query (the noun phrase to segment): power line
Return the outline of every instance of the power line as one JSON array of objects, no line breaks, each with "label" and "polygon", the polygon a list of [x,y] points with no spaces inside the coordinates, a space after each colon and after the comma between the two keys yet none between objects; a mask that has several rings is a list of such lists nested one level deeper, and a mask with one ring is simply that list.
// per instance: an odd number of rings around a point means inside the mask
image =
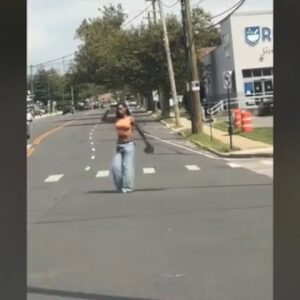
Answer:
[{"label": "power line", "polygon": [[32,65],[32,67],[37,67],[47,65],[57,61],[63,60],[63,59],[71,56],[75,54],[75,52],[72,53],[67,55],[65,55],[56,59],[54,59],[47,61],[43,63],[35,64],[37,65]]},{"label": "power line", "polygon": [[237,6],[242,2],[244,1],[239,1],[239,2],[235,4],[231,7],[221,13],[211,17],[211,19],[214,19],[224,14],[233,9]]},{"label": "power line", "polygon": [[148,10],[150,8],[151,4],[146,7],[146,8],[141,11],[135,16],[124,24],[123,25],[123,26],[127,26],[129,24],[137,18],[142,14]]},{"label": "power line", "polygon": [[247,0],[242,0],[236,4],[237,5],[232,7],[235,7],[233,11],[231,12],[225,17],[216,23],[206,27],[201,30],[205,30],[210,29],[220,24],[230,17],[233,13],[237,11],[245,2]]},{"label": "power line", "polygon": [[197,6],[204,2],[206,0],[200,0],[200,1],[192,5],[193,6]]},{"label": "power line", "polygon": [[[46,65],[52,64],[52,63],[57,61],[61,61],[65,58],[69,57],[75,54],[75,52],[65,55],[56,59],[55,59],[34,65],[28,66],[28,68],[33,67],[44,67]],[[125,26],[131,23],[132,22],[142,14],[148,10],[150,8],[151,4],[146,7],[146,8],[141,11],[135,16],[124,24],[122,25]]]},{"label": "power line", "polygon": [[162,1],[162,5],[168,8],[171,8],[177,5],[180,1],[181,0],[177,0],[174,4],[170,5],[164,4]]}]

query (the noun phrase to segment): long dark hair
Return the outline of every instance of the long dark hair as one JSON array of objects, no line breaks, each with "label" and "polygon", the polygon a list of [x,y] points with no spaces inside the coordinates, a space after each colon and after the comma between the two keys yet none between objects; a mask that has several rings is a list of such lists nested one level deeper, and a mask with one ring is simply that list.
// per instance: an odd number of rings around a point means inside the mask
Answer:
[{"label": "long dark hair", "polygon": [[130,116],[131,116],[131,114],[127,105],[125,102],[121,102],[119,103],[118,104],[116,108],[116,119],[119,119],[123,117],[124,116],[120,115],[118,108],[121,104],[125,110],[125,115]]}]

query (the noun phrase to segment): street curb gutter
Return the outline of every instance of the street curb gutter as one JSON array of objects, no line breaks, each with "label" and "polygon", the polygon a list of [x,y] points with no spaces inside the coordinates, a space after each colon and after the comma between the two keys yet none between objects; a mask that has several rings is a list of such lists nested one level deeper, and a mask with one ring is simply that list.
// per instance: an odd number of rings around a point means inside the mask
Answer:
[{"label": "street curb gutter", "polygon": [[[204,145],[197,141],[191,138],[188,138],[184,133],[174,130],[169,124],[162,120],[160,120],[161,123],[173,131],[186,138],[190,141],[198,146],[202,149],[206,150],[220,157],[227,158],[256,158],[254,157],[261,158],[271,158],[273,157],[273,153],[223,153]],[[159,120],[158,117],[157,120]]]}]

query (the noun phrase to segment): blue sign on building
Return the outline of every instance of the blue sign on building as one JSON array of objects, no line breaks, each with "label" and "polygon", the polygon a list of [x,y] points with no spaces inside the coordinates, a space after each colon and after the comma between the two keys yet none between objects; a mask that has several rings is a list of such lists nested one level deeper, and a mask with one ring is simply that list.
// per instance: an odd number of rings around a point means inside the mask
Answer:
[{"label": "blue sign on building", "polygon": [[246,27],[245,30],[245,39],[248,44],[252,46],[253,46],[257,45],[260,41],[265,42],[271,42],[272,40],[272,31],[270,27],[250,26],[252,27]]}]

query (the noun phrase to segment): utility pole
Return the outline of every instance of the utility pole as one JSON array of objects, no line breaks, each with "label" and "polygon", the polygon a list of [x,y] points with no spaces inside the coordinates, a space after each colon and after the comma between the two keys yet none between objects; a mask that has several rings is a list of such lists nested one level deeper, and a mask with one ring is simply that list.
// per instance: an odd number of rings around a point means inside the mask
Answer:
[{"label": "utility pole", "polygon": [[180,126],[180,116],[178,104],[178,100],[177,96],[175,80],[172,62],[169,44],[169,41],[167,29],[165,19],[162,5],[161,0],[158,0],[159,7],[161,18],[163,28],[164,38],[165,49],[167,57],[168,67],[172,96],[174,105],[175,121],[176,126]]},{"label": "utility pole", "polygon": [[31,94],[33,98],[34,92],[33,77],[33,67],[34,66],[30,65],[30,76],[31,90]]},{"label": "utility pole", "polygon": [[63,103],[65,102],[64,87],[65,79],[64,81],[65,77],[65,65],[64,56],[62,61],[63,67],[63,78],[62,91],[62,95]]},{"label": "utility pole", "polygon": [[48,82],[48,99],[50,111],[51,114],[53,109],[52,107],[52,104],[50,90],[50,85]]},{"label": "utility pole", "polygon": [[155,5],[156,1],[157,0],[152,0],[153,15],[154,19],[154,24],[157,24],[156,9],[156,3]]},{"label": "utility pole", "polygon": [[[157,0],[146,0],[146,2],[152,2],[152,8],[153,16],[154,24],[157,24],[156,10],[156,6],[155,4]],[[148,14],[148,18],[150,13],[150,11]]]},{"label": "utility pole", "polygon": [[[185,10],[181,10],[182,15],[183,27],[183,39],[185,54],[185,66],[187,74],[187,87],[186,85],[187,93],[187,99],[188,109],[191,116],[191,121],[193,118],[192,114],[193,116],[194,111],[192,97],[192,92],[191,94],[192,88],[191,82],[192,80],[190,66],[190,57],[188,49],[188,44],[187,35],[188,37],[187,30],[186,19]],[[192,122],[191,123],[192,132],[195,132],[194,123]]]},{"label": "utility pole", "polygon": [[[191,96],[192,100],[191,110],[192,132],[195,133],[203,132],[203,125],[201,108],[200,95],[200,84],[197,66],[197,61],[194,42],[193,37],[193,30],[191,18],[190,1],[188,0],[181,0],[183,22],[185,30],[184,33],[186,37],[186,45],[188,53],[188,58],[189,58],[188,62],[190,73],[188,77],[190,78],[189,83],[189,92]],[[192,83],[192,82],[194,82],[194,87]]]},{"label": "utility pole", "polygon": [[71,85],[71,93],[72,103],[72,107],[74,107],[74,96],[73,85]]}]

